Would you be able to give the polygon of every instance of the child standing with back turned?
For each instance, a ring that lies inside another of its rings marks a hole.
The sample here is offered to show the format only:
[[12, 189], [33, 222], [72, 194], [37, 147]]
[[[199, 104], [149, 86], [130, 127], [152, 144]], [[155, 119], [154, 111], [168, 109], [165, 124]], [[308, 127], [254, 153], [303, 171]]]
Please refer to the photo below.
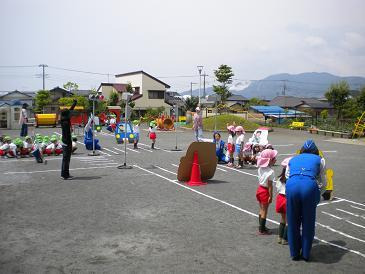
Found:
[[260, 155], [257, 160], [258, 171], [259, 183], [256, 194], [256, 197], [259, 203], [260, 208], [259, 213], [259, 235], [270, 235], [271, 233], [266, 227], [266, 219], [269, 205], [272, 201], [273, 195], [273, 182], [275, 178], [275, 174], [273, 169], [271, 167], [275, 164], [276, 160], [277, 152], [276, 150], [266, 149]]

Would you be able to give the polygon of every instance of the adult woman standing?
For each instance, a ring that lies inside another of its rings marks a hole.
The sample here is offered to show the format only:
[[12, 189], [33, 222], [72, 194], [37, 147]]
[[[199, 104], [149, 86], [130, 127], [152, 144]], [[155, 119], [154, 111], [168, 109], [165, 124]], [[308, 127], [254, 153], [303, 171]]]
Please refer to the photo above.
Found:
[[[293, 260], [299, 260], [301, 257], [308, 262], [315, 232], [316, 207], [320, 200], [320, 189], [325, 187], [324, 171], [325, 167], [325, 160], [319, 156], [319, 151], [313, 140], [307, 140], [304, 144], [299, 154], [290, 160], [286, 173], [287, 180], [286, 184], [287, 206], [288, 238], [291, 256]], [[302, 234], [299, 228], [302, 226]], [[299, 250], [302, 250], [301, 255]]]
[[23, 137], [27, 136], [28, 134], [28, 127], [27, 123], [28, 123], [27, 106], [28, 106], [25, 102], [22, 106], [21, 112], [20, 115], [19, 124], [21, 125], [21, 129], [20, 136]]

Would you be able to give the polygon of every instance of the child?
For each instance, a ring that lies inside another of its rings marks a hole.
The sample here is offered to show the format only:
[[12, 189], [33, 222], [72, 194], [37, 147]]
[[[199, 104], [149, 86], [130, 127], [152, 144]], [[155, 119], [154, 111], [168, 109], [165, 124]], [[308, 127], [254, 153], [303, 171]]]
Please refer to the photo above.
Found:
[[150, 140], [151, 138], [152, 143], [151, 145], [151, 149], [155, 149], [155, 144], [157, 136], [156, 133], [156, 123], [155, 121], [151, 121], [150, 123], [149, 130], [149, 135], [148, 133]]
[[228, 165], [229, 167], [233, 167], [234, 165], [234, 159], [235, 143], [234, 139], [235, 133], [235, 127], [236, 126], [227, 124], [228, 136], [227, 146], [227, 150], [229, 158], [229, 162]]
[[138, 149], [139, 136], [140, 132], [139, 125], [140, 121], [139, 120], [135, 120], [133, 121], [133, 125], [134, 141], [134, 149]]
[[252, 165], [256, 165], [258, 157], [259, 157], [261, 153], [261, 149], [259, 144], [255, 144], [252, 146], [252, 150], [251, 163]]
[[25, 141], [23, 141], [23, 148], [21, 152], [22, 157], [23, 156], [28, 156], [28, 158], [31, 154], [31, 152], [33, 148], [33, 142], [31, 137], [30, 136], [26, 136], [25, 139]]
[[242, 168], [243, 164], [243, 150], [244, 142], [245, 132], [242, 126], [237, 126], [235, 129], [235, 131], [237, 135], [235, 147], [235, 152], [238, 157], [238, 165], [235, 167], [238, 168]]
[[31, 152], [33, 156], [34, 156], [37, 163], [42, 163], [47, 164], [47, 160], [43, 160], [43, 156], [42, 147], [43, 139], [41, 135], [40, 134], [36, 134], [36, 137], [34, 143], [32, 152]]
[[216, 155], [218, 159], [218, 164], [227, 164], [226, 159], [226, 157], [224, 151], [225, 144], [223, 140], [221, 140], [221, 136], [219, 132], [215, 132], [213, 136], [213, 143], [215, 143], [216, 147]]
[[52, 136], [51, 135], [50, 141], [51, 143], [50, 144], [46, 146], [45, 151], [45, 155], [46, 153], [49, 157], [51, 154], [55, 154], [56, 145], [57, 141], [57, 139]]
[[72, 153], [74, 153], [77, 149], [77, 136], [73, 134], [72, 135]]
[[[23, 142], [19, 137], [15, 139], [13, 143], [15, 146], [15, 155], [18, 159], [19, 158], [21, 157], [21, 153], [23, 149]], [[12, 145], [13, 144], [10, 144], [10, 148]]]
[[259, 187], [257, 188], [256, 197], [259, 203], [260, 208], [259, 215], [259, 235], [268, 235], [272, 233], [266, 228], [266, 218], [269, 204], [272, 202], [273, 188], [273, 182], [275, 178], [274, 170], [270, 167], [275, 164], [276, 158], [278, 152], [275, 150], [264, 150], [258, 158], [257, 163], [258, 167]]
[[8, 157], [8, 153], [10, 152], [10, 148], [11, 138], [9, 136], [5, 136], [3, 139], [3, 143], [0, 147], [0, 155], [3, 159], [4, 158]]
[[42, 154], [44, 154], [47, 147], [47, 146], [51, 144], [49, 136], [44, 136], [41, 144], [40, 147]]
[[283, 160], [281, 164], [283, 168], [281, 173], [278, 177], [279, 180], [276, 183], [277, 192], [278, 194], [276, 200], [276, 212], [281, 214], [281, 219], [279, 227], [279, 234], [278, 243], [283, 245], [287, 245], [288, 244], [287, 237], [287, 232], [286, 211], [286, 197], [285, 190], [286, 176], [285, 176], [287, 165], [288, 167], [289, 160], [293, 157], [288, 157]]

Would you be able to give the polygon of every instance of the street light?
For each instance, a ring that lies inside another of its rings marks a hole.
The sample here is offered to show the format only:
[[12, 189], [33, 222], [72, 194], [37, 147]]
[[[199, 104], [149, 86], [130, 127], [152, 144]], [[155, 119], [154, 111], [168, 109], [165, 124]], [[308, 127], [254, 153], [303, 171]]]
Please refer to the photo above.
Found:
[[199, 73], [200, 78], [199, 81], [200, 79], [199, 84], [199, 108], [200, 106], [201, 92], [201, 73], [203, 69], [203, 66], [199, 65], [201, 66], [197, 66]]

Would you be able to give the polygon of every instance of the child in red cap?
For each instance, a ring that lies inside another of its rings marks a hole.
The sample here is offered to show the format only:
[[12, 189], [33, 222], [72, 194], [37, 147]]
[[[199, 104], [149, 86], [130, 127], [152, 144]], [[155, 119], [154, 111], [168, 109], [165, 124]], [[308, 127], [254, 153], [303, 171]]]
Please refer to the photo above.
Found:
[[273, 182], [275, 178], [275, 174], [273, 169], [271, 167], [276, 163], [277, 150], [265, 149], [260, 155], [257, 160], [259, 183], [256, 194], [256, 197], [259, 203], [260, 208], [259, 213], [259, 235], [271, 235], [270, 231], [266, 227], [266, 218], [269, 204], [272, 202], [273, 192]]

